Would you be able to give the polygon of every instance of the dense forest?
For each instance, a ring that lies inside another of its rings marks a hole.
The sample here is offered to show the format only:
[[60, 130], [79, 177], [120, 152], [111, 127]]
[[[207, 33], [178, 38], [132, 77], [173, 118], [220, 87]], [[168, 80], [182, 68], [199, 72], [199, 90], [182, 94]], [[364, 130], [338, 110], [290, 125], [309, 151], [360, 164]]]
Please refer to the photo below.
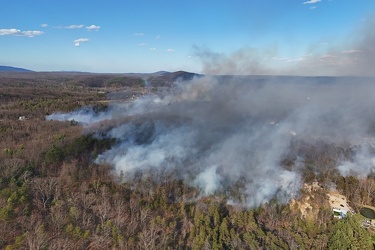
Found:
[[[116, 139], [95, 137], [77, 122], [45, 120], [46, 115], [56, 112], [69, 112], [88, 105], [98, 112], [107, 108], [109, 95], [118, 101], [126, 102], [147, 92], [157, 92], [159, 87], [170, 88], [172, 80], [166, 74], [149, 78], [156, 83], [148, 87], [145, 78], [125, 75], [108, 75], [61, 73], [0, 73], [0, 249], [7, 249], [374, 249], [375, 232], [361, 226], [362, 216], [357, 212], [361, 205], [375, 205], [375, 176], [371, 175], [361, 178], [350, 176], [342, 177], [335, 167], [339, 159], [351, 157], [353, 148], [349, 145], [338, 146], [322, 142], [312, 144], [296, 141], [291, 145], [292, 151], [304, 156], [303, 166], [299, 170], [305, 184], [319, 182], [319, 189], [301, 188], [297, 197], [286, 203], [281, 203], [275, 198], [256, 207], [249, 207], [229, 202], [229, 197], [241, 197], [241, 183], [227, 192], [220, 192], [213, 195], [201, 196], [199, 189], [183, 181], [173, 170], [163, 172], [163, 176], [156, 178], [134, 175], [130, 181], [113, 172], [110, 165], [95, 162], [96, 157], [116, 144]], [[351, 206], [357, 213], [342, 219], [334, 219], [327, 195], [333, 186], [348, 199]], [[281, 164], [287, 169], [297, 160], [292, 153], [287, 155]], [[311, 205], [303, 211], [302, 206], [307, 201]], [[163, 80], [168, 82], [167, 86], [162, 85]], [[181, 77], [181, 73], [172, 76]]]

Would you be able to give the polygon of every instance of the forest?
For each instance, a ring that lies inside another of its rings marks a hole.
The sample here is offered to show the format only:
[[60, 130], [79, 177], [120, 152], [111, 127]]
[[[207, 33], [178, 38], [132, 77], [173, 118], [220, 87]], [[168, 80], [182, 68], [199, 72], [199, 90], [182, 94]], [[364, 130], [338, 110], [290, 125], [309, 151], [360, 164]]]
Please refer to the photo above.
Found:
[[[185, 81], [195, 76], [179, 72], [172, 75], [152, 75], [147, 82], [143, 76], [72, 73], [0, 73], [0, 249], [375, 249], [375, 230], [361, 226], [362, 218], [358, 211], [364, 205], [375, 206], [375, 177], [374, 173], [363, 176], [342, 175], [336, 167], [341, 160], [353, 158], [355, 147], [344, 143], [338, 144], [322, 141], [315, 142], [291, 140], [290, 149], [280, 163], [283, 169], [296, 171], [304, 184], [320, 183], [318, 189], [308, 189], [302, 184], [297, 194], [286, 202], [281, 202], [276, 196], [254, 206], [247, 206], [243, 201], [252, 197], [243, 197], [244, 180], [238, 179], [227, 189], [203, 195], [199, 186], [190, 185], [174, 167], [153, 174], [151, 168], [145, 168], [152, 174], [138, 173], [128, 176], [118, 173], [110, 163], [94, 161], [103, 153], [116, 147], [119, 142], [115, 137], [97, 136], [95, 129], [87, 129], [80, 123], [73, 120], [68, 121], [50, 120], [45, 118], [57, 112], [71, 112], [88, 106], [96, 113], [107, 110], [112, 98], [117, 102], [128, 102], [145, 94], [172, 91], [174, 80]], [[355, 212], [342, 219], [335, 219], [327, 195], [333, 188], [346, 197]], [[113, 124], [102, 123], [100, 128], [104, 134]], [[305, 210], [301, 207], [307, 200], [310, 206]], [[304, 157], [301, 163], [296, 155]]]

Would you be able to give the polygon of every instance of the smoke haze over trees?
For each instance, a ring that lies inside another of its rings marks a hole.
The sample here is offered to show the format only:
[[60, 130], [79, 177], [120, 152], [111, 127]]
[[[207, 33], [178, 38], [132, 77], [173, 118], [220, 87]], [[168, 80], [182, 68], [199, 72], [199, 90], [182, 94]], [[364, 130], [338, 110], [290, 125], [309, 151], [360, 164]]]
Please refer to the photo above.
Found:
[[[66, 73], [33, 73], [1, 74], [0, 83], [0, 229], [0, 248], [11, 249], [175, 249], [179, 247], [189, 249], [322, 249], [339, 246], [370, 249], [372, 244], [370, 232], [360, 226], [361, 220], [358, 216], [340, 221], [334, 220], [326, 193], [334, 186], [349, 199], [356, 212], [362, 204], [375, 204], [375, 181], [373, 175], [373, 154], [372, 141], [374, 126], [371, 111], [371, 78], [335, 78], [199, 76], [192, 80], [173, 83], [171, 78], [183, 76], [184, 72], [170, 74], [163, 72], [163, 78], [168, 80], [164, 87], [160, 78], [155, 82], [123, 75], [105, 75]], [[307, 190], [303, 183], [311, 183], [316, 180], [322, 186], [315, 189]]]
[[[375, 116], [373, 110], [375, 102], [372, 97], [373, 79], [356, 77], [330, 78], [310, 77], [219, 77], [207, 76], [177, 83], [169, 92], [156, 95], [146, 95], [131, 102], [111, 105], [107, 111], [96, 113], [86, 110], [84, 116], [81, 110], [68, 114], [53, 114], [47, 119], [72, 120], [85, 123], [87, 132], [98, 132], [98, 136], [102, 136], [116, 139], [117, 145], [96, 158], [97, 163], [109, 163], [117, 174], [124, 174], [129, 180], [138, 174], [158, 176], [171, 172], [190, 185], [200, 188], [202, 196], [220, 192], [230, 194], [233, 187], [239, 187], [243, 196], [235, 201], [250, 206], [257, 206], [276, 198], [283, 203], [297, 195], [302, 183], [300, 163], [305, 161], [304, 157], [291, 149], [292, 144], [304, 142], [310, 144], [323, 143], [337, 145], [358, 145], [357, 156], [337, 163], [337, 170], [345, 176], [349, 173], [361, 176], [366, 176], [374, 172], [373, 155], [374, 132], [373, 127]], [[287, 157], [292, 157], [292, 163], [287, 167], [283, 162]]]

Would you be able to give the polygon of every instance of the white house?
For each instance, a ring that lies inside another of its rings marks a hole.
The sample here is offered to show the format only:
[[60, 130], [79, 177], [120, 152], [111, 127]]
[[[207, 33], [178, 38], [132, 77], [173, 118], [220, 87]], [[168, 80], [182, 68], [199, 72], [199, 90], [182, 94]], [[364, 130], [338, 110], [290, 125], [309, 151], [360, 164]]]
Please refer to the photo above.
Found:
[[338, 208], [333, 208], [332, 211], [333, 209], [334, 217], [340, 219], [341, 219], [347, 216], [347, 214], [349, 210], [345, 210]]

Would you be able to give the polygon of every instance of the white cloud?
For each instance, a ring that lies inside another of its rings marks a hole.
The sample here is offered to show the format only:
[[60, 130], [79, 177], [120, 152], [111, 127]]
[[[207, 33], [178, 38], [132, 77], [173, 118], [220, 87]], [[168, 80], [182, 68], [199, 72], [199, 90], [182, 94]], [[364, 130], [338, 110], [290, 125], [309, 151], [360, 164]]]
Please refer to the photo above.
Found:
[[310, 0], [302, 3], [305, 4], [314, 4], [320, 2], [322, 1], [320, 0]]
[[153, 51], [157, 50], [155, 49], [157, 48], [151, 48], [148, 50]]
[[66, 26], [63, 28], [70, 29], [79, 29], [84, 27], [84, 25], [82, 24], [78, 25], [72, 25]]
[[25, 36], [30, 37], [34, 37], [40, 35], [41, 35], [45, 32], [39, 31], [24, 31], [21, 33]]
[[88, 42], [90, 40], [87, 38], [80, 38], [75, 40], [74, 41], [74, 46], [79, 47], [81, 44], [82, 43]]
[[312, 10], [317, 8], [315, 7], [317, 6], [313, 6], [309, 8], [312, 9]]
[[93, 30], [97, 31], [102, 27], [95, 25], [89, 25], [91, 26], [86, 26], [86, 29], [89, 31], [95, 31]]
[[353, 50], [345, 50], [341, 52], [344, 54], [350, 54], [363, 52], [360, 50], [355, 50], [351, 49]]
[[134, 36], [144, 36], [144, 33], [135, 33]]
[[146, 43], [140, 43], [139, 46], [146, 46], [148, 44]]
[[90, 40], [87, 38], [81, 38], [74, 40], [74, 42], [87, 42]]
[[291, 63], [294, 62], [300, 62], [305, 60], [305, 58], [304, 57], [292, 58], [287, 58], [289, 57], [283, 58], [275, 57], [271, 59], [279, 62]]
[[13, 29], [0, 29], [0, 36], [4, 35], [17, 36], [35, 37], [36, 36], [42, 35], [45, 32], [39, 31], [20, 31], [22, 30], [11, 28]]
[[169, 52], [174, 52], [175, 50], [170, 48], [165, 51]]
[[48, 24], [44, 23], [45, 24], [41, 24], [41, 27], [45, 28], [48, 27]]

